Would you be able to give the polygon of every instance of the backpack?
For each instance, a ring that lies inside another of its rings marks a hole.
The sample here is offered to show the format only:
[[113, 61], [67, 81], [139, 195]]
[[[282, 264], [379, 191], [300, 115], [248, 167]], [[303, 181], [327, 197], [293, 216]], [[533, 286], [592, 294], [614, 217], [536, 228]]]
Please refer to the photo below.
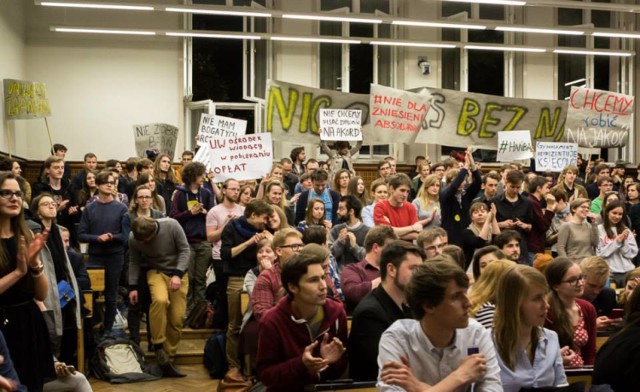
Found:
[[224, 332], [216, 332], [209, 337], [204, 348], [204, 364], [209, 372], [210, 378], [215, 379], [222, 379], [225, 375], [227, 371], [226, 352], [226, 337]]
[[213, 305], [207, 300], [200, 300], [194, 307], [189, 314], [184, 323], [187, 326], [193, 329], [197, 329], [210, 328], [213, 322]]
[[144, 361], [144, 354], [141, 348], [127, 337], [119, 337], [107, 336], [100, 341], [97, 345], [94, 354], [90, 360], [90, 372], [97, 378], [115, 384], [130, 383], [132, 382], [156, 380], [162, 377], [162, 371], [157, 365], [153, 366], [146, 365]]

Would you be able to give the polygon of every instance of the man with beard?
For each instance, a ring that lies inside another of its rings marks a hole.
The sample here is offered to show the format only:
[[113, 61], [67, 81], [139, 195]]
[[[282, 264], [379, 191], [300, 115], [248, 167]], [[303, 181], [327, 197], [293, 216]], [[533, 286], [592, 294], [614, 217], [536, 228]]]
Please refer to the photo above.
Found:
[[212, 245], [212, 249], [211, 253], [213, 260], [213, 266], [216, 278], [215, 309], [214, 328], [222, 329], [226, 328], [228, 321], [226, 288], [227, 290], [227, 277], [223, 272], [223, 264], [220, 253], [222, 231], [228, 222], [235, 218], [243, 215], [244, 207], [238, 204], [240, 187], [239, 182], [233, 179], [227, 179], [222, 186], [223, 201], [208, 211], [206, 218], [206, 229], [207, 239]]
[[364, 242], [369, 228], [362, 223], [361, 218], [362, 204], [354, 195], [347, 195], [340, 198], [337, 214], [341, 223], [332, 227], [330, 232], [329, 247], [341, 270], [346, 265], [360, 261], [365, 255]]
[[521, 241], [521, 236], [517, 231], [513, 230], [503, 230], [494, 240], [495, 245], [501, 250], [506, 258], [513, 261], [517, 263], [520, 257], [521, 253], [521, 249], [520, 245]]
[[270, 237], [270, 233], [264, 229], [268, 218], [273, 212], [272, 207], [263, 200], [253, 200], [246, 206], [243, 216], [234, 219], [225, 226], [222, 232], [220, 254], [223, 264], [224, 273], [228, 276], [227, 289], [228, 311], [229, 322], [226, 337], [226, 351], [227, 359], [230, 368], [240, 368], [238, 357], [238, 341], [240, 329], [242, 323], [241, 304], [241, 293], [243, 289], [244, 279], [247, 272], [256, 265], [257, 255], [256, 245], [265, 238]]
[[379, 340], [383, 332], [399, 319], [412, 317], [411, 311], [406, 304], [404, 290], [414, 269], [425, 261], [425, 254], [420, 248], [405, 241], [396, 240], [386, 246], [382, 253], [381, 260], [381, 284], [366, 296], [354, 310], [348, 348], [349, 352], [359, 354], [350, 356], [350, 377], [356, 381], [370, 381], [376, 379], [379, 371], [377, 361]]

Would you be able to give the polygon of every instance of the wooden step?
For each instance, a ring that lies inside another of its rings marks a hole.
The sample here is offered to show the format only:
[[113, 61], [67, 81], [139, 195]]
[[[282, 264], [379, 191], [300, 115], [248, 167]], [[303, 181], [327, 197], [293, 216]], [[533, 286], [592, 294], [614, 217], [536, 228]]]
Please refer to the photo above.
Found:
[[[199, 329], [183, 328], [182, 336], [177, 349], [176, 355], [174, 359], [176, 365], [203, 364], [204, 347], [209, 337], [216, 331], [212, 329]], [[143, 323], [140, 331], [142, 347], [145, 352], [145, 357], [147, 361], [155, 362], [155, 351], [148, 349], [147, 338], [147, 331]]]

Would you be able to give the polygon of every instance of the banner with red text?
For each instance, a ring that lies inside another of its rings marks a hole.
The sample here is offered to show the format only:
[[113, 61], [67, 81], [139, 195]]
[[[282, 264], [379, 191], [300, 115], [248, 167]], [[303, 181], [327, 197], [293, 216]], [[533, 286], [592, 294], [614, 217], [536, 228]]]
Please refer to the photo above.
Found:
[[222, 182], [231, 178], [238, 180], [247, 180], [258, 179], [270, 172], [273, 160], [272, 143], [272, 138], [270, 133], [261, 133], [229, 138], [213, 139], [200, 148], [207, 148], [209, 152], [210, 162], [210, 166], [215, 175], [214, 182]]
[[370, 101], [370, 107], [372, 128], [372, 132], [376, 137], [376, 141], [386, 143], [413, 143], [417, 136], [426, 117], [429, 107], [429, 103], [431, 96], [426, 92], [419, 94], [383, 86], [375, 84], [371, 84]]
[[633, 127], [634, 97], [627, 95], [606, 91], [584, 88], [572, 87], [571, 92], [565, 130], [565, 140], [570, 143], [576, 143], [581, 147], [598, 147], [615, 148], [624, 146], [628, 143], [629, 132]]

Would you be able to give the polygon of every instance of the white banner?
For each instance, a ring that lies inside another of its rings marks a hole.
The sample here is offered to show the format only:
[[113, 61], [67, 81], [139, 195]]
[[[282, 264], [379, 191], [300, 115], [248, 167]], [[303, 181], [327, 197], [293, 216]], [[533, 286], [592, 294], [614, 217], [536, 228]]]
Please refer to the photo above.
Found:
[[497, 161], [502, 162], [509, 162], [515, 160], [529, 159], [533, 156], [532, 152], [531, 135], [530, 131], [507, 131], [503, 132], [498, 132], [498, 142]]
[[238, 180], [245, 180], [258, 179], [270, 172], [273, 160], [272, 143], [272, 138], [270, 133], [258, 133], [232, 138], [211, 140], [208, 144], [202, 147], [208, 149], [210, 160], [210, 165], [215, 175], [214, 182], [222, 182], [230, 178]]
[[211, 140], [216, 139], [222, 139], [235, 137], [245, 135], [246, 131], [247, 121], [245, 120], [239, 119], [216, 115], [211, 115], [202, 113], [196, 139], [197, 146], [207, 143]]
[[536, 171], [541, 172], [547, 171], [556, 172], [561, 172], [567, 165], [577, 165], [578, 144], [572, 143], [536, 142], [535, 157], [535, 165]]
[[320, 139], [325, 140], [352, 141], [358, 141], [362, 140], [361, 123], [362, 110], [332, 109], [320, 109], [319, 115]]
[[146, 150], [154, 150], [160, 153], [166, 153], [173, 159], [175, 152], [178, 135], [178, 128], [169, 124], [157, 123], [150, 124], [134, 125], [133, 127], [135, 140], [136, 152], [139, 157], [146, 157]]
[[371, 120], [373, 132], [376, 136], [376, 142], [393, 143], [414, 143], [428, 112], [431, 98], [431, 96], [426, 92], [419, 94], [374, 84], [371, 84], [370, 102]]

